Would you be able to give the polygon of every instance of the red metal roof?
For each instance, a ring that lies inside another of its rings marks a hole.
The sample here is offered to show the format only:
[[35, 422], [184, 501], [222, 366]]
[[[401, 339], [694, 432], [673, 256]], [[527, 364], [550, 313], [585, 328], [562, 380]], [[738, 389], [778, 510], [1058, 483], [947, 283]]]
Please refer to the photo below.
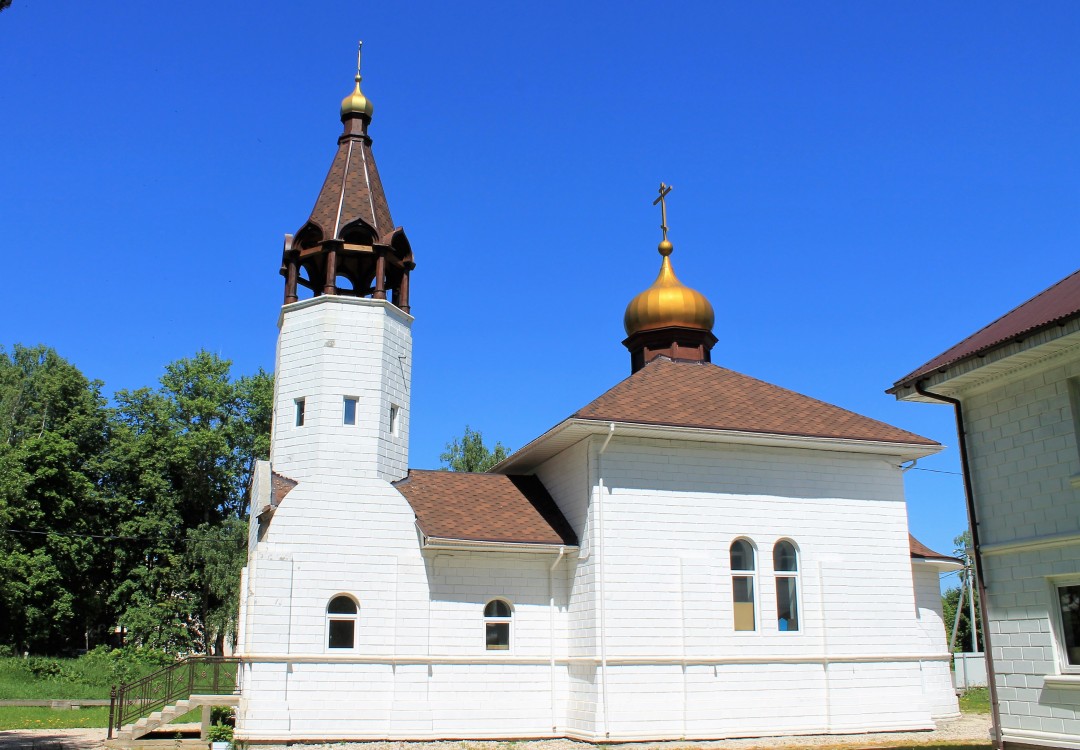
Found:
[[1063, 322], [1080, 314], [1080, 269], [973, 334], [896, 382], [894, 388], [910, 385], [923, 376], [995, 347], [1023, 337], [1041, 328]]

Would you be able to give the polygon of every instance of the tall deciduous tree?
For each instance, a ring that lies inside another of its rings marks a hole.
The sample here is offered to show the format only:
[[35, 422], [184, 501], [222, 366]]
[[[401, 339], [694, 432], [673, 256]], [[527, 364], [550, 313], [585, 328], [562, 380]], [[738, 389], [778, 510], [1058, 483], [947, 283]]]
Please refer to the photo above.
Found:
[[101, 458], [109, 433], [106, 406], [97, 381], [89, 381], [77, 368], [46, 347], [15, 346], [10, 352], [0, 351], [0, 640], [23, 649], [55, 650], [84, 642], [85, 632], [101, 618], [101, 588], [107, 569], [107, 548], [100, 537], [108, 531], [108, 500], [101, 490]]
[[487, 471], [509, 455], [511, 450], [498, 441], [491, 450], [484, 444], [481, 432], [466, 425], [461, 439], [455, 438], [446, 444], [445, 450], [440, 456], [440, 460], [443, 464], [442, 470], [465, 472], [483, 472]]
[[137, 643], [179, 651], [219, 649], [234, 627], [239, 571], [244, 562], [246, 537], [241, 531], [246, 513], [246, 493], [254, 461], [267, 455], [272, 398], [272, 377], [263, 372], [234, 381], [230, 376], [230, 362], [202, 351], [192, 358], [179, 360], [167, 366], [159, 388], [117, 393], [117, 436], [112, 445], [117, 506], [124, 509], [117, 522], [123, 538], [116, 551], [116, 574], [120, 580], [111, 601], [121, 612], [121, 621]]

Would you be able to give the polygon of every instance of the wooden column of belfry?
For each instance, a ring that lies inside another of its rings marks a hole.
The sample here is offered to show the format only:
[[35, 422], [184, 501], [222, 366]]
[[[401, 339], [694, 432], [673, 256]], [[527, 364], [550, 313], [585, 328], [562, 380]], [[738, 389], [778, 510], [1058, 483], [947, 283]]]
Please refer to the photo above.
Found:
[[663, 355], [677, 360], [711, 362], [711, 349], [717, 340], [712, 331], [714, 313], [711, 305], [702, 294], [682, 284], [675, 275], [670, 259], [674, 247], [668, 239], [666, 200], [673, 187], [662, 182], [653, 205], [660, 204], [662, 237], [657, 249], [663, 258], [659, 274], [653, 285], [639, 294], [628, 304], [624, 317], [624, 325], [628, 336], [623, 342], [631, 354], [631, 371], [636, 372], [656, 357]]
[[[336, 295], [388, 300], [405, 312], [409, 312], [408, 275], [415, 265], [410, 243], [403, 229], [394, 225], [372, 152], [368, 128], [372, 119], [373, 105], [361, 90], [360, 55], [358, 51], [354, 91], [342, 101], [340, 113], [343, 130], [338, 139], [337, 151], [309, 219], [294, 236], [287, 235], [282, 257], [281, 273], [285, 278], [284, 305], [300, 301], [300, 287], [308, 289], [313, 296]], [[341, 278], [348, 279], [349, 285], [338, 284]]]

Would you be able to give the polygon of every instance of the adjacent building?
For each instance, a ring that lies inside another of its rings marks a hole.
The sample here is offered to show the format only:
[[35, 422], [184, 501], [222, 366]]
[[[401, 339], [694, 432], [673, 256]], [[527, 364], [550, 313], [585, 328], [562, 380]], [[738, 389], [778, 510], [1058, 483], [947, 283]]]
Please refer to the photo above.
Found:
[[1080, 426], [1080, 270], [975, 333], [900, 380], [889, 390], [899, 399], [953, 404], [957, 419], [984, 620], [995, 722], [1004, 748], [1080, 748], [1080, 446], [1076, 437]]

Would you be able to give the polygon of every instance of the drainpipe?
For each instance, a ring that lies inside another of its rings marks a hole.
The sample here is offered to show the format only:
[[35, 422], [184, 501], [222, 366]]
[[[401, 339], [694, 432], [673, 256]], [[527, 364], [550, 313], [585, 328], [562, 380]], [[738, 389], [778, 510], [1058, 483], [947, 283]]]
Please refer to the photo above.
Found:
[[[972, 483], [966, 440], [966, 431], [961, 400], [929, 391], [924, 388], [925, 379], [915, 382], [915, 392], [926, 398], [953, 405], [958, 431], [959, 448], [967, 509], [972, 537], [972, 557], [974, 565], [973, 575], [981, 604], [980, 621], [983, 631], [984, 642], [983, 646], [987, 672], [987, 680], [993, 716], [994, 746], [1000, 749], [1002, 745], [1001, 736], [1000, 711], [997, 693], [989, 626], [988, 613], [978, 520]], [[963, 603], [958, 601], [958, 609]]]
[[557, 732], [556, 709], [556, 676], [555, 635], [555, 599], [553, 579], [554, 571], [565, 555], [565, 547], [560, 545], [558, 554], [555, 560], [549, 568], [548, 573], [549, 604], [550, 680], [551, 708], [552, 731]]
[[597, 553], [600, 633], [601, 680], [604, 726], [604, 739], [610, 738], [609, 723], [609, 710], [607, 672], [606, 633], [606, 599], [604, 581], [604, 553], [606, 545], [604, 543], [604, 520], [603, 503], [605, 490], [603, 478], [602, 457], [615, 433], [615, 422], [610, 422], [608, 434], [598, 453], [598, 496], [597, 505], [598, 527], [596, 539], [599, 546]]

